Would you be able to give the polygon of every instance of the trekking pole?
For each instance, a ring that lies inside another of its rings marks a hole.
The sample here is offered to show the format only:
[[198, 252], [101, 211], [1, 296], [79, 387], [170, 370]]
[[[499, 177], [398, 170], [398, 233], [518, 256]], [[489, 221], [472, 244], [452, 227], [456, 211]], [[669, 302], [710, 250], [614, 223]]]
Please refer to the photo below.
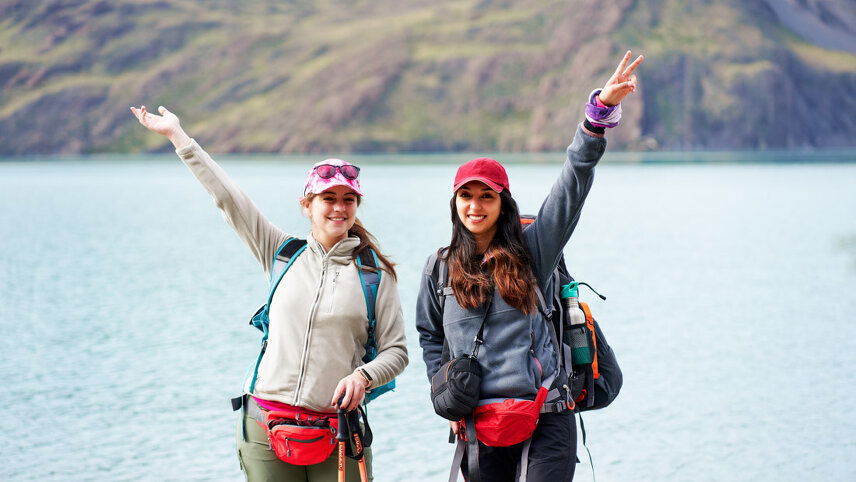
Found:
[[351, 434], [354, 440], [355, 448], [355, 453], [360, 454], [358, 461], [361, 482], [368, 482], [367, 470], [361, 437], [359, 433], [359, 426], [357, 430], [351, 430]]
[[344, 395], [338, 401], [337, 419], [338, 417], [338, 427], [336, 437], [337, 442], [338, 440], [338, 482], [345, 482], [345, 445], [348, 441], [348, 436], [346, 432], [348, 429], [348, 423], [345, 410], [342, 407], [342, 403]]

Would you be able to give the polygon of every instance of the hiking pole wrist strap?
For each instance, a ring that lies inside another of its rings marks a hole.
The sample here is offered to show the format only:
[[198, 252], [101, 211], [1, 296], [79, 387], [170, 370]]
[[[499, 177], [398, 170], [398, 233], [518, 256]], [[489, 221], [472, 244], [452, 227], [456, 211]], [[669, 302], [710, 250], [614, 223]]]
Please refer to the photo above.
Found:
[[457, 445], [453, 460], [449, 478], [449, 482], [458, 482], [458, 472], [461, 471], [464, 454], [466, 453], [467, 457], [467, 473], [465, 478], [467, 482], [480, 482], [479, 451], [479, 447], [475, 429], [474, 420], [473, 415], [468, 415], [464, 420], [464, 427], [466, 438], [458, 436]]
[[476, 435], [473, 415], [468, 415], [465, 420], [466, 425], [467, 443], [468, 467], [468, 482], [480, 482], [479, 451], [478, 441]]

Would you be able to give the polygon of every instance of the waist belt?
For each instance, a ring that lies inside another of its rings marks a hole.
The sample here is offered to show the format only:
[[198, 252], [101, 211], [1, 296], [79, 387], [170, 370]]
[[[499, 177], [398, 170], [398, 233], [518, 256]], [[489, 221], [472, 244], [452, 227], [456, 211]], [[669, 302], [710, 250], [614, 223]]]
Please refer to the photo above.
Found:
[[264, 426], [267, 426], [267, 418], [264, 412], [255, 400], [250, 396], [248, 396], [245, 402], [246, 412], [249, 417], [254, 419]]

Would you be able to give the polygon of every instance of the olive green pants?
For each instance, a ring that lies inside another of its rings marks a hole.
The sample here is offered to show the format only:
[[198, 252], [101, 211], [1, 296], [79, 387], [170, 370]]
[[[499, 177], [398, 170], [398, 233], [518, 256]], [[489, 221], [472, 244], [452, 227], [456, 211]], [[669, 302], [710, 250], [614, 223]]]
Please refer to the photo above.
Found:
[[[236, 440], [239, 462], [248, 482], [276, 481], [293, 482], [336, 482], [338, 478], [338, 451], [334, 450], [330, 457], [321, 463], [307, 466], [294, 465], [281, 461], [269, 446], [268, 438], [263, 428], [253, 419], [244, 414], [238, 418]], [[358, 462], [346, 456], [346, 482], [360, 482]], [[372, 480], [371, 448], [366, 447], [365, 452], [365, 457], [369, 479]], [[243, 430], [245, 426], [247, 439], [243, 440]]]

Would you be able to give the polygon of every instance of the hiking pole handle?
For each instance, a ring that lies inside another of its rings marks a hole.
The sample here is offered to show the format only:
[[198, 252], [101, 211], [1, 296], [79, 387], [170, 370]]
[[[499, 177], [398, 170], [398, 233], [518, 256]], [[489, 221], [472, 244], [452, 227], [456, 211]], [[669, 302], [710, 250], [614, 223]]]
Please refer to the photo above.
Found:
[[336, 440], [340, 442], [348, 442], [349, 438], [348, 434], [349, 430], [348, 431], [347, 411], [342, 408], [343, 398], [344, 400], [344, 393], [339, 399], [337, 403], [338, 407], [337, 413], [338, 425], [336, 437]]

